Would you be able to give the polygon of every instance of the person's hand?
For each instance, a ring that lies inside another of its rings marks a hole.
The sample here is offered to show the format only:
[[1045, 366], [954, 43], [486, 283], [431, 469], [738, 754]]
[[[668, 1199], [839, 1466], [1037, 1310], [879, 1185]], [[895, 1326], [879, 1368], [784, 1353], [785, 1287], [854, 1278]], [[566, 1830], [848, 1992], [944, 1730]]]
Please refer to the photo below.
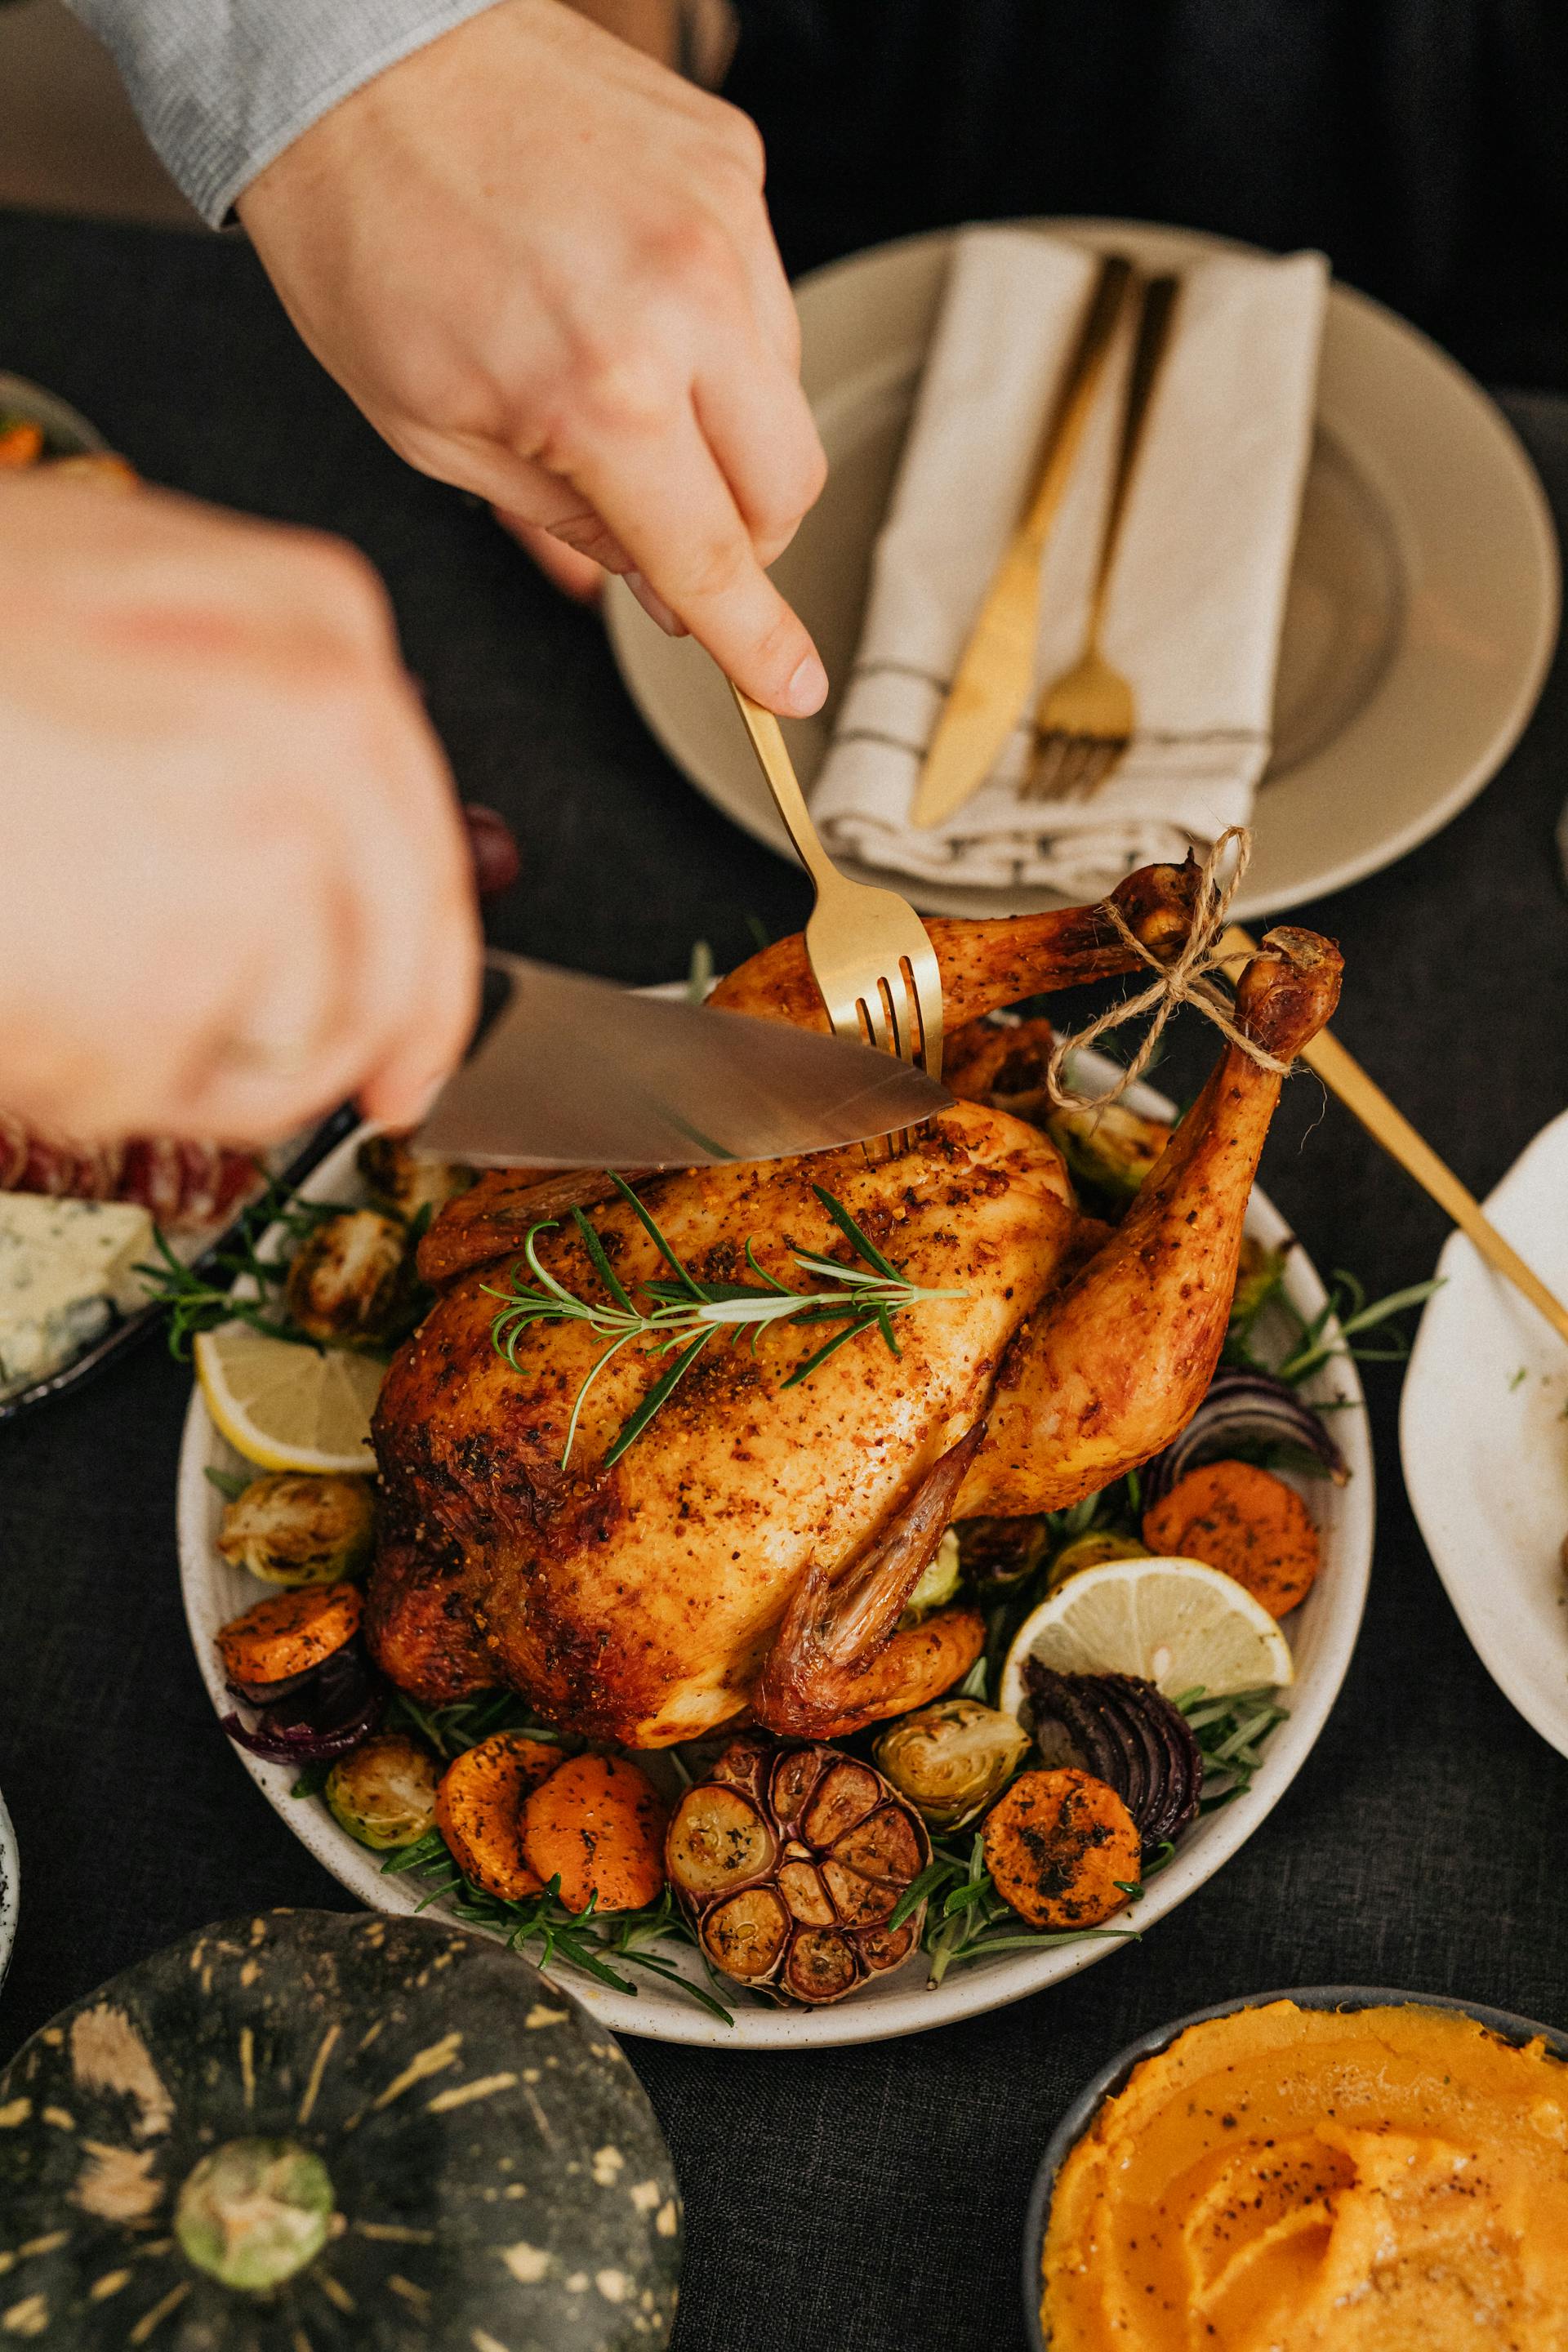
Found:
[[779, 713], [818, 708], [827, 683], [807, 634], [764, 573], [822, 487], [825, 461], [798, 379], [798, 325], [762, 200], [762, 144], [748, 120], [552, 0], [503, 0], [362, 86], [310, 127], [240, 194], [239, 214], [300, 332], [385, 437], [411, 462], [628, 577], [656, 618], [687, 625], [742, 687]]
[[354, 1092], [368, 1114], [394, 1124], [410, 1121], [463, 1051], [477, 1010], [479, 944], [469, 856], [445, 761], [400, 660], [386, 598], [368, 563], [340, 542], [218, 512], [150, 490], [122, 499], [37, 475], [0, 488], [0, 1107], [45, 1131], [91, 1140], [141, 1132], [248, 1143], [275, 1139]]

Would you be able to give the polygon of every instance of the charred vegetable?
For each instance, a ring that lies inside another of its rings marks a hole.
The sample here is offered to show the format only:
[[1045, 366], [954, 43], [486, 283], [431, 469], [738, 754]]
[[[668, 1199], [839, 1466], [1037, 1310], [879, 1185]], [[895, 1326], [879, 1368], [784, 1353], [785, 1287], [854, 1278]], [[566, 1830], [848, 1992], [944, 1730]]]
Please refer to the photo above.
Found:
[[427, 1833], [435, 1823], [437, 1772], [430, 1752], [404, 1733], [384, 1732], [365, 1740], [334, 1765], [323, 1789], [326, 1801], [336, 1820], [358, 1843], [378, 1851], [408, 1845]]
[[657, 1790], [638, 1767], [620, 1757], [584, 1755], [560, 1765], [528, 1795], [522, 1810], [522, 1850], [527, 1862], [544, 1885], [558, 1878], [560, 1900], [568, 1910], [580, 1914], [592, 1905], [600, 1913], [637, 1910], [657, 1901], [665, 1885], [663, 1849], [668, 1812]]
[[1155, 1505], [1193, 1468], [1218, 1457], [1234, 1455], [1242, 1441], [1294, 1449], [1316, 1462], [1338, 1486], [1349, 1480], [1349, 1467], [1323, 1420], [1289, 1386], [1263, 1371], [1223, 1370], [1215, 1376], [1192, 1421], [1173, 1444], [1148, 1464], [1142, 1475], [1145, 1507]]
[[1183, 1715], [1152, 1684], [1130, 1675], [1059, 1674], [1030, 1657], [1023, 1670], [1032, 1728], [1046, 1763], [1079, 1767], [1116, 1790], [1138, 1827], [1145, 1860], [1180, 1835], [1196, 1816], [1203, 1780], [1203, 1763], [1196, 1738]]
[[279, 1473], [257, 1476], [225, 1511], [216, 1549], [229, 1562], [263, 1580], [291, 1588], [328, 1584], [356, 1575], [367, 1564], [373, 1546], [374, 1502], [368, 1480], [351, 1476]]
[[522, 1902], [542, 1894], [543, 1882], [523, 1855], [521, 1811], [527, 1799], [563, 1761], [560, 1746], [519, 1732], [493, 1734], [458, 1755], [442, 1777], [436, 1801], [436, 1822], [458, 1866], [472, 1883], [504, 1902]]
[[1125, 1905], [1141, 1874], [1141, 1843], [1138, 1827], [1115, 1789], [1079, 1769], [1067, 1769], [1026, 1772], [1015, 1780], [986, 1818], [984, 1832], [984, 1856], [996, 1889], [1012, 1907], [1034, 1927], [1059, 1932], [1092, 1928]]
[[317, 1667], [269, 1684], [229, 1682], [235, 1696], [259, 1711], [248, 1727], [235, 1713], [221, 1717], [223, 1728], [235, 1742], [267, 1760], [300, 1765], [324, 1761], [347, 1754], [378, 1727], [384, 1706], [384, 1687], [371, 1664], [362, 1640], [356, 1635], [333, 1651]]
[[1245, 1337], [1269, 1298], [1280, 1288], [1288, 1260], [1288, 1250], [1271, 1250], [1251, 1235], [1243, 1235], [1230, 1318], [1231, 1330]]
[[966, 1675], [982, 1654], [985, 1643], [985, 1620], [977, 1610], [958, 1604], [934, 1609], [913, 1622], [903, 1622], [853, 1681], [853, 1705], [846, 1716], [820, 1725], [820, 1736], [826, 1740], [847, 1737], [868, 1723], [901, 1715], [934, 1701]]
[[1075, 1181], [1110, 1208], [1125, 1208], [1136, 1195], [1168, 1143], [1172, 1130], [1169, 1123], [1145, 1118], [1117, 1102], [1094, 1108], [1052, 1108], [1042, 1122], [1059, 1150]]
[[672, 2326], [681, 2221], [672, 2169], [646, 2098], [620, 2052], [560, 1988], [492, 1941], [428, 1921], [305, 1912], [247, 1916], [185, 1938], [68, 2010], [26, 2044], [0, 2081], [0, 2210], [5, 2215], [5, 2341], [37, 2339], [81, 2352], [472, 2352], [472, 2347], [547, 2346], [557, 2352], [659, 2352]]
[[874, 1752], [879, 1768], [897, 1791], [913, 1804], [929, 1826], [944, 1831], [958, 1828], [980, 1813], [1016, 1769], [1030, 1742], [1016, 1719], [973, 1699], [945, 1699], [902, 1718], [877, 1740]]
[[1051, 1559], [1047, 1587], [1052, 1590], [1080, 1570], [1112, 1560], [1150, 1556], [1143, 1545], [1111, 1529], [1094, 1529], [1069, 1540]]
[[460, 1164], [444, 1162], [412, 1151], [405, 1135], [382, 1133], [365, 1139], [355, 1155], [360, 1175], [377, 1204], [410, 1223], [424, 1212], [433, 1213], [475, 1181], [475, 1171]]
[[910, 1595], [901, 1622], [905, 1626], [918, 1622], [923, 1618], [952, 1601], [958, 1589], [962, 1575], [960, 1546], [956, 1530], [950, 1527], [944, 1533], [936, 1552]]
[[1022, 1585], [1038, 1568], [1049, 1545], [1048, 1528], [1043, 1517], [1022, 1517], [1015, 1518], [981, 1517], [956, 1522], [953, 1531], [958, 1540], [963, 1575], [984, 1602]]
[[1300, 1496], [1268, 1470], [1242, 1461], [1213, 1461], [1189, 1472], [1143, 1516], [1143, 1535], [1154, 1552], [1198, 1559], [1231, 1576], [1279, 1619], [1305, 1599], [1319, 1571], [1320, 1549], [1317, 1528]]
[[229, 1685], [247, 1695], [259, 1688], [269, 1698], [283, 1695], [274, 1686], [307, 1674], [351, 1640], [359, 1630], [363, 1607], [359, 1588], [349, 1581], [341, 1581], [331, 1585], [280, 1593], [258, 1602], [222, 1628], [216, 1639]]
[[301, 1332], [321, 1343], [374, 1349], [390, 1343], [407, 1312], [414, 1287], [406, 1227], [402, 1220], [372, 1209], [346, 1210], [317, 1221], [290, 1264], [284, 1289], [288, 1307]]
[[891, 1932], [886, 1925], [904, 1891], [931, 1862], [930, 1840], [919, 1816], [879, 1771], [833, 1748], [813, 1742], [776, 1742], [745, 1734], [723, 1751], [708, 1778], [687, 1790], [670, 1824], [665, 1853], [669, 1875], [713, 1965], [724, 1973], [773, 1997], [816, 2005], [835, 2002], [877, 1974], [897, 1966], [917, 1947], [925, 1913], [921, 1903]]

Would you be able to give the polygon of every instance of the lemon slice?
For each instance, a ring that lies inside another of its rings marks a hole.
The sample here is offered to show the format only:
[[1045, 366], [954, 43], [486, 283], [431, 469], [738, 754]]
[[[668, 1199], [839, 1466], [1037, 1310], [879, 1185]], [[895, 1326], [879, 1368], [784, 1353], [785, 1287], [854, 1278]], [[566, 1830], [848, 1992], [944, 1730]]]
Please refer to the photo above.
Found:
[[1016, 1716], [1025, 1700], [1023, 1662], [1031, 1655], [1058, 1672], [1119, 1672], [1148, 1679], [1173, 1700], [1200, 1686], [1211, 1697], [1290, 1684], [1294, 1670], [1289, 1647], [1269, 1612], [1235, 1580], [1208, 1565], [1183, 1559], [1145, 1558], [1108, 1561], [1073, 1575], [1026, 1618], [1008, 1652], [998, 1704]]
[[241, 1454], [265, 1470], [344, 1474], [373, 1473], [376, 1465], [370, 1440], [370, 1419], [386, 1369], [381, 1360], [352, 1350], [331, 1348], [323, 1350], [268, 1337], [237, 1319], [196, 1337], [194, 1354], [196, 1374], [209, 1413], [223, 1436]]

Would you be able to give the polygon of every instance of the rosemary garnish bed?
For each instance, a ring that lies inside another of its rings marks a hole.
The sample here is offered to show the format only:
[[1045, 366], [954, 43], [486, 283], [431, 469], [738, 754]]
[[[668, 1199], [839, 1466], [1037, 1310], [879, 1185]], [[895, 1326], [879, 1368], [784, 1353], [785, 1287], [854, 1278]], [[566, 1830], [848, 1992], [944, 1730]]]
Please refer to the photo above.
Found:
[[384, 1874], [418, 1874], [426, 1889], [416, 1911], [441, 1903], [451, 1916], [495, 1934], [511, 1950], [525, 1954], [543, 1969], [558, 1956], [606, 1987], [635, 1996], [640, 1989], [622, 1969], [628, 1967], [644, 1970], [668, 1984], [729, 2025], [734, 2018], [713, 1995], [682, 1973], [675, 1961], [650, 1948], [666, 1939], [690, 1946], [695, 1942], [667, 1885], [658, 1903], [641, 1910], [597, 1916], [593, 1896], [582, 1912], [570, 1912], [560, 1902], [560, 1877], [552, 1877], [540, 1895], [523, 1903], [505, 1902], [473, 1885], [459, 1870], [438, 1831], [433, 1830], [416, 1843], [390, 1853], [381, 1865]]
[[[542, 1969], [557, 1956], [614, 1990], [635, 1995], [639, 1988], [623, 1970], [637, 1968], [674, 1987], [729, 2025], [732, 2014], [711, 1993], [682, 1974], [675, 1960], [650, 1948], [664, 1941], [693, 1947], [696, 1942], [668, 1886], [657, 1903], [636, 1911], [597, 1915], [595, 1898], [579, 1914], [561, 1904], [559, 1877], [550, 1880], [540, 1895], [521, 1903], [503, 1901], [465, 1877], [437, 1829], [414, 1843], [393, 1851], [381, 1864], [384, 1874], [418, 1874], [424, 1890], [417, 1910], [440, 1903], [452, 1916], [499, 1936], [511, 1950], [524, 1952]], [[515, 1693], [500, 1689], [439, 1708], [425, 1708], [401, 1693], [393, 1694], [386, 1717], [387, 1727], [413, 1731], [447, 1761], [500, 1732], [521, 1731], [533, 1740], [557, 1741], [562, 1735], [541, 1720]], [[315, 1793], [298, 1786], [295, 1794]]]

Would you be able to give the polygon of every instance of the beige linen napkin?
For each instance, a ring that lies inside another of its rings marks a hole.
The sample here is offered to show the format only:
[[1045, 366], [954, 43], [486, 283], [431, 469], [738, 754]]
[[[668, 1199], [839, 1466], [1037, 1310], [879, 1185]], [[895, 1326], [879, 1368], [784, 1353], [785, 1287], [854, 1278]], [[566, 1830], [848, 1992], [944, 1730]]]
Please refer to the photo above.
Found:
[[[1310, 438], [1327, 267], [1311, 252], [1277, 259], [1216, 253], [1184, 270], [1173, 330], [1132, 489], [1108, 604], [1102, 650], [1133, 681], [1140, 727], [1127, 755], [1098, 796], [1085, 804], [1019, 801], [1031, 740], [1026, 724], [1016, 729], [987, 782], [942, 827], [917, 831], [908, 815], [924, 751], [984, 594], [1037, 471], [1043, 426], [1080, 325], [1098, 261], [1081, 247], [1038, 231], [979, 227], [961, 235], [873, 571], [861, 645], [811, 805], [832, 850], [921, 878], [970, 885], [1056, 887], [1076, 898], [1095, 896], [1135, 866], [1206, 848], [1226, 826], [1249, 821], [1256, 782], [1266, 763], [1279, 636]], [[1034, 699], [1080, 650], [1117, 440], [1131, 329], [1127, 320], [1045, 556]]]

